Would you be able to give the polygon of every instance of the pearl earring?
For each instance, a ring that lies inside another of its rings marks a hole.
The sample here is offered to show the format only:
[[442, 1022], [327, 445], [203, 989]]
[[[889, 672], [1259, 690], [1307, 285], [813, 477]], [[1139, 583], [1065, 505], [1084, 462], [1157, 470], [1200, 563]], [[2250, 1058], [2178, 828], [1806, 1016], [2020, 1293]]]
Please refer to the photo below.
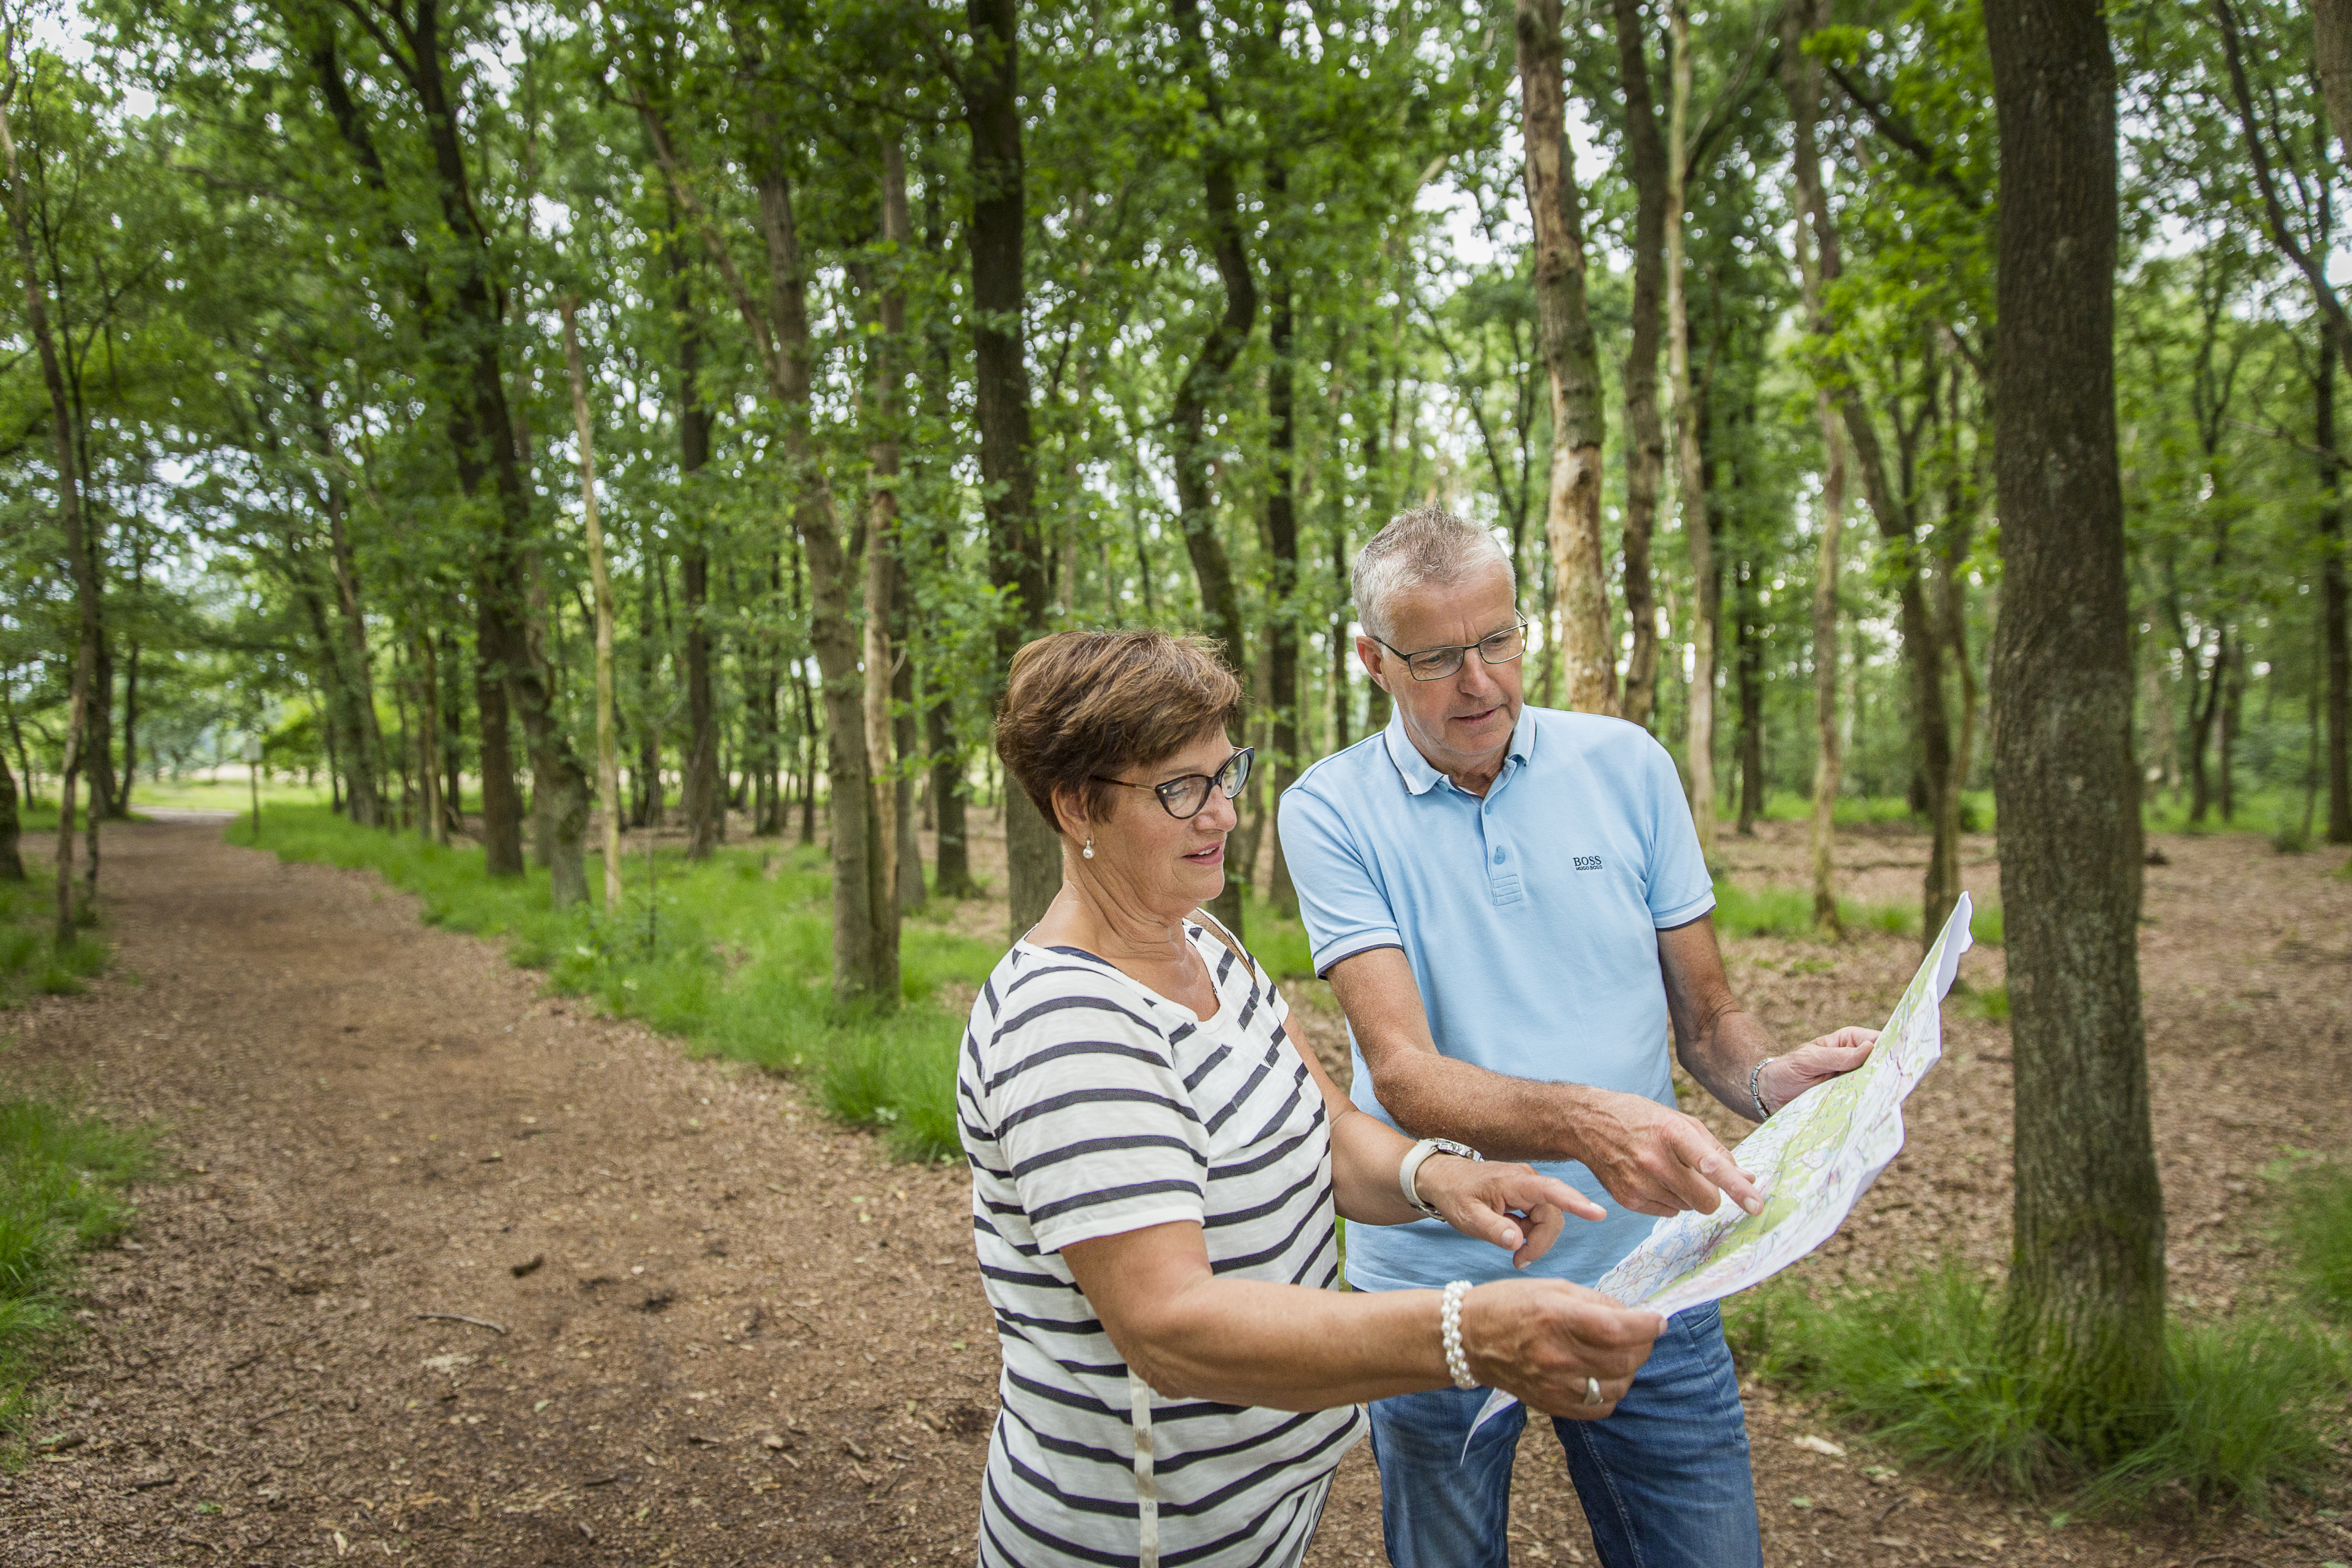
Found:
[[1082, 858], [1090, 860], [1095, 858], [1095, 852], [1093, 839], [1089, 836], [1082, 850]]

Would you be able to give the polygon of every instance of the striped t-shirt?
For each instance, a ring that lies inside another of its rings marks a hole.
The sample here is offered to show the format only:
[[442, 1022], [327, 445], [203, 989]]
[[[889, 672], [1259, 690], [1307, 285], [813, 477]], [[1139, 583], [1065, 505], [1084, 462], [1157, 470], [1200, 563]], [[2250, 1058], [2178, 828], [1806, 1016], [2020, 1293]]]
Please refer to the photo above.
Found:
[[[1071, 1244], [1176, 1221], [1200, 1222], [1216, 1274], [1328, 1289], [1338, 1279], [1328, 1123], [1319, 1091], [1283, 1026], [1287, 1009], [1269, 982], [1197, 926], [1185, 932], [1213, 973], [1220, 1011], [1205, 1023], [1084, 951], [1017, 943], [995, 969], [974, 1005], [958, 1073], [961, 1135], [972, 1171], [975, 1242], [1002, 1345], [1001, 1405], [985, 1471], [979, 1562], [1010, 1568], [1137, 1563], [1139, 1519], [1129, 1372], [1059, 1255]], [[1306, 1414], [1152, 1396], [1150, 1423], [1161, 1564], [1277, 1568], [1297, 1563], [1319, 1517], [1333, 1469], [1364, 1426], [1357, 1405]]]

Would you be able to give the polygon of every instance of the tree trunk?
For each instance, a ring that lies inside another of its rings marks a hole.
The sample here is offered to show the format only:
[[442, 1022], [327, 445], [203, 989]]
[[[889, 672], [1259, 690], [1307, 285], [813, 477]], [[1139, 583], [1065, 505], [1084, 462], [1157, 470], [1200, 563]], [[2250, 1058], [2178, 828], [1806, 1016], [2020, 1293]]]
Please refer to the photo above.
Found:
[[685, 623], [683, 652], [688, 736], [682, 779], [682, 804], [688, 837], [688, 859], [708, 860], [720, 837], [717, 718], [712, 687], [709, 597], [709, 517], [695, 479], [709, 462], [715, 416], [699, 395], [699, 334], [683, 247], [671, 247], [675, 300], [680, 323], [677, 371], [679, 407], [680, 465], [686, 505], [679, 560]]
[[898, 574], [893, 601], [893, 641], [898, 650], [894, 662], [891, 692], [891, 735], [897, 761], [894, 777], [895, 812], [897, 826], [897, 904], [901, 912], [921, 910], [927, 903], [927, 890], [918, 837], [918, 769], [913, 765], [920, 748], [914, 664], [909, 645], [909, 596], [905, 571]]
[[[2352, 657], [2347, 657], [2347, 599], [2343, 501], [2344, 465], [2337, 449], [2335, 397], [2337, 361], [2332, 340], [2322, 332], [2315, 395], [2315, 443], [2318, 448], [2323, 502], [2318, 517], [2321, 591], [2320, 630], [2326, 677], [2326, 741], [2328, 805], [2326, 837], [2331, 843], [2352, 843]], [[2347, 9], [2341, 0], [2321, 0], [2314, 15], [2332, 4], [2339, 13]], [[2352, 19], [2338, 15], [2336, 23], [2352, 36]], [[2352, 37], [2347, 37], [2345, 49], [2352, 54]]]
[[335, 583], [338, 616], [343, 645], [338, 660], [348, 664], [344, 673], [352, 715], [351, 736], [354, 756], [352, 771], [352, 820], [360, 826], [383, 826], [385, 810], [381, 778], [385, 763], [382, 731], [376, 719], [366, 624], [346, 521], [345, 493], [340, 479], [330, 477], [326, 486], [326, 510], [329, 525], [329, 559]]
[[124, 690], [125, 701], [122, 729], [123, 743], [123, 763], [118, 805], [126, 819], [130, 815], [138, 763], [137, 731], [141, 645], [135, 639], [129, 642]]
[[[760, 344], [771, 396], [782, 417], [782, 452], [796, 489], [793, 523], [810, 574], [810, 640], [823, 680], [831, 805], [828, 854], [832, 864], [833, 981], [835, 1001], [891, 1008], [900, 994], [895, 910], [886, 897], [877, 903], [873, 851], [873, 796], [862, 691], [859, 638], [851, 613], [852, 563], [838, 531], [833, 497], [811, 434], [811, 352], [805, 280], [789, 183], [781, 167], [772, 127], [760, 124], [751, 169], [768, 266], [770, 298], [763, 309], [730, 268], [728, 279], [740, 310]], [[887, 921], [888, 942], [877, 941]]]
[[[967, 19], [975, 44], [962, 83], [975, 195], [967, 236], [972, 279], [974, 416], [980, 438], [983, 510], [989, 538], [990, 580], [1010, 612], [998, 623], [992, 700], [1000, 692], [1013, 653], [1046, 628], [1049, 603], [1034, 505], [1030, 396], [1025, 360], [1024, 244], [1027, 221], [1019, 88], [1018, 0], [967, 0]], [[1005, 808], [1011, 936], [1016, 940], [1042, 917], [1061, 887], [1061, 837], [1018, 789], [1013, 789]]]
[[1757, 623], [1757, 565], [1743, 558], [1736, 565], [1735, 640], [1736, 682], [1738, 702], [1738, 799], [1736, 832], [1742, 837], [1754, 837], [1756, 820], [1763, 806], [1761, 675], [1762, 630]]
[[2234, 640], [2229, 658], [2218, 674], [2221, 681], [2218, 753], [2218, 804], [2221, 820], [2226, 826], [2234, 820], [2236, 804], [2234, 787], [2234, 747], [2242, 727], [2246, 657], [2244, 637]]
[[638, 750], [634, 770], [633, 827], [659, 828], [665, 816], [661, 748], [665, 707], [656, 689], [660, 624], [656, 616], [656, 590], [666, 570], [652, 524], [649, 520], [640, 524], [637, 647], [637, 681], [641, 707], [638, 718]]
[[2226, 625], [2220, 628], [2210, 666], [2192, 648], [2189, 652], [2189, 668], [2197, 682], [2190, 690], [2189, 775], [2191, 789], [2190, 823], [2201, 825], [2208, 817], [2213, 801], [2208, 762], [2214, 725], [2220, 712], [2224, 670], [2230, 655], [2231, 642]]
[[441, 776], [439, 719], [442, 706], [439, 676], [432, 636], [429, 630], [415, 634], [413, 648], [417, 679], [416, 760], [419, 777], [420, 799], [416, 827], [423, 841], [446, 846], [448, 835]]
[[878, 331], [871, 341], [869, 365], [873, 438], [869, 443], [869, 493], [865, 548], [862, 717], [870, 782], [867, 859], [877, 968], [897, 973], [899, 923], [899, 795], [890, 710], [896, 659], [891, 629], [898, 597], [899, 350], [905, 332], [906, 298], [902, 275], [911, 240], [903, 149], [896, 121], [885, 121], [880, 138], [883, 242], [889, 248], [877, 296]]
[[1350, 583], [1348, 532], [1343, 503], [1336, 496], [1331, 524], [1331, 562], [1334, 607], [1328, 634], [1329, 657], [1328, 690], [1332, 753], [1347, 749], [1351, 743], [1352, 687], [1350, 669], [1353, 663], [1351, 639], [1348, 637]]
[[112, 644], [106, 624], [106, 593], [101, 543], [102, 523], [100, 516], [89, 517], [92, 579], [98, 587], [100, 620], [98, 659], [89, 689], [89, 734], [86, 740], [86, 769], [90, 793], [90, 806], [86, 826], [87, 842], [95, 857], [99, 825], [102, 820], [118, 819], [126, 815], [121, 805], [113, 764], [112, 722], [114, 676]]
[[1825, 456], [1820, 533], [1817, 540], [1812, 615], [1817, 756], [1813, 780], [1810, 841], [1814, 921], [1818, 927], [1834, 935], [1843, 931], [1836, 896], [1834, 853], [1834, 810], [1843, 773], [1843, 751], [1838, 715], [1838, 589], [1846, 472], [1843, 437], [1825, 393], [1816, 399]]
[[[1814, 398], [1823, 452], [1822, 521], [1817, 542], [1811, 617], [1817, 756], [1813, 778], [1810, 840], [1813, 912], [1816, 927], [1835, 936], [1843, 931], [1836, 898], [1834, 810], [1843, 775], [1843, 740], [1838, 718], [1838, 587], [1847, 474], [1843, 434], [1828, 390], [1820, 387]], [[1825, 0], [1810, 0], [1783, 11], [1782, 61], [1792, 129], [1792, 162], [1798, 208], [1796, 237], [1808, 331], [1825, 341], [1833, 330], [1825, 301], [1827, 286], [1842, 273], [1842, 260], [1821, 174], [1817, 136], [1821, 64], [1803, 56], [1803, 42], [1826, 16]]]
[[1844, 426], [1880, 536], [1892, 547], [1890, 566], [1895, 578], [1900, 631], [1915, 735], [1920, 749], [1917, 783], [1925, 791], [1933, 836], [1923, 883], [1923, 942], [1933, 941], [1959, 893], [1957, 790], [1953, 786], [1952, 742], [1942, 668], [1947, 639], [1941, 618], [1929, 605], [1908, 498], [1898, 494], [1888, 477], [1875, 424], [1850, 385], [1837, 395]]
[[1691, 561], [1695, 602], [1692, 624], [1693, 661], [1686, 721], [1685, 754], [1694, 825], [1706, 865], [1717, 866], [1718, 795], [1714, 763], [1717, 669], [1716, 636], [1720, 616], [1719, 592], [1701, 440], [1702, 409], [1692, 379], [1684, 235], [1689, 104], [1692, 84], [1688, 13], [1685, 0], [1674, 0], [1670, 12], [1673, 54], [1666, 161], [1667, 195], [1664, 226], [1667, 346], [1676, 437], [1679, 503]]
[[1580, 201], [1566, 137], [1559, 0], [1516, 0], [1517, 56], [1522, 94], [1526, 184], [1534, 236], [1534, 286], [1539, 342], [1550, 388], [1552, 437], [1546, 526], [1554, 571], [1568, 706], [1578, 710], [1614, 715], [1618, 703], [1601, 525], [1601, 454], [1605, 419], [1596, 343], [1588, 311]]
[[2053, 1436], [2073, 1453], [2103, 1461], [2159, 1415], [2165, 1372], [2164, 1205], [2152, 1145], [2137, 964], [2142, 831], [2130, 745], [2132, 673], [2113, 381], [2113, 285], [2117, 228], [2115, 74], [2099, 0], [1985, 0], [2000, 147], [1997, 305], [2002, 342], [1992, 392], [1995, 460], [2005, 565], [1992, 687], [1994, 767], [2015, 1060], [2014, 1240], [2006, 1330], [2041, 1382]]
[[[1293, 601], [1299, 578], [1295, 466], [1297, 437], [1293, 359], [1295, 326], [1293, 287], [1287, 260], [1278, 245], [1268, 247], [1270, 363], [1267, 370], [1268, 472], [1265, 518], [1270, 565], [1266, 637], [1266, 684], [1270, 700], [1272, 793], [1276, 801], [1298, 776], [1302, 763], [1299, 717], [1298, 625]], [[1297, 900], [1277, 833], [1275, 838], [1267, 886], [1269, 904], [1286, 919], [1297, 919]], [[1287, 170], [1278, 159], [1269, 161], [1266, 173], [1268, 205], [1281, 201], [1287, 193]]]
[[[1180, 54], [1201, 98], [1202, 182], [1211, 251], [1223, 289], [1222, 310], [1178, 386], [1170, 421], [1181, 533], [1198, 585], [1203, 630], [1248, 692], [1251, 684], [1239, 591], [1217, 527], [1217, 507], [1211, 477], [1213, 459], [1206, 437], [1207, 412], [1220, 397], [1254, 327], [1258, 296], [1244, 244], [1232, 153], [1227, 144], [1221, 89], [1211, 61], [1198, 0], [1171, 0]], [[1238, 938], [1244, 937], [1244, 889], [1252, 868], [1229, 855], [1223, 890], [1206, 908]], [[1246, 734], [1250, 716], [1244, 710], [1234, 718]], [[1008, 788], [1008, 800], [1022, 792]]]
[[0, 881], [22, 883], [27, 879], [19, 850], [20, 823], [18, 792], [15, 778], [7, 766], [4, 754], [0, 756]]
[[1665, 147], [1660, 136], [1649, 71], [1642, 0], [1613, 0], [1620, 81], [1624, 101], [1627, 165], [1636, 195], [1633, 248], [1632, 321], [1622, 375], [1625, 414], [1626, 489], [1622, 540], [1626, 616], [1633, 640], [1623, 687], [1622, 717], [1646, 727], [1654, 724], [1659, 657], [1656, 601], [1653, 585], [1652, 544], [1663, 473], [1664, 442], [1658, 405], [1658, 377], [1668, 179]]
[[491, 606], [502, 589], [486, 561], [476, 573], [476, 642], [475, 683], [482, 837], [488, 876], [520, 877], [524, 871], [521, 836], [522, 803], [513, 769], [507, 684], [506, 620]]
[[[462, 784], [464, 701], [460, 680], [454, 676], [443, 681], [442, 734], [440, 750], [445, 772], [443, 800], [445, 827], [440, 841], [446, 844], [450, 834], [464, 834]], [[459, 646], [455, 631], [442, 630], [436, 668], [454, 669], [457, 662]]]
[[[59, 776], [59, 819], [55, 863], [55, 945], [61, 950], [73, 942], [76, 923], [71, 894], [76, 774], [89, 719], [90, 684], [100, 658], [100, 628], [96, 574], [87, 539], [70, 403], [47, 312], [31, 226], [28, 199], [5, 100], [0, 100], [0, 156], [5, 156], [9, 223], [17, 249], [29, 326], [36, 343], [50, 406], [53, 455], [58, 467], [59, 517], [77, 602], [77, 639], [69, 682], [68, 718]], [[93, 895], [97, 870], [96, 842], [93, 837], [89, 875]], [[11, 50], [6, 64], [12, 74], [17, 66]]]
[[596, 494], [593, 421], [586, 395], [585, 374], [576, 326], [576, 300], [568, 295], [560, 302], [579, 456], [584, 527], [593, 596], [598, 798], [602, 815], [604, 910], [617, 914], [623, 905], [619, 786], [614, 665], [614, 605]]
[[2310, 0], [2309, 8], [2313, 25], [2316, 74], [2320, 82], [2328, 121], [2342, 142], [2346, 165], [2352, 165], [2352, 0]]

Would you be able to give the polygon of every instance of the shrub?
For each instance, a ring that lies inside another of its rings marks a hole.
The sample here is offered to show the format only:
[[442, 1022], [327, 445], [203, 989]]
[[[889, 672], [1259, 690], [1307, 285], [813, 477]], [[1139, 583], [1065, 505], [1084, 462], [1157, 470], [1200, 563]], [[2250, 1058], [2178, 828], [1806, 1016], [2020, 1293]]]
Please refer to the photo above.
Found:
[[2055, 1423], [2043, 1417], [2048, 1389], [2033, 1366], [2021, 1364], [2001, 1333], [2001, 1292], [1954, 1264], [1890, 1288], [1817, 1301], [1782, 1281], [1727, 1303], [1727, 1335], [1746, 1372], [1811, 1394], [1900, 1455], [2028, 1495], [2067, 1489], [2078, 1512], [2129, 1510], [2177, 1493], [2198, 1504], [2231, 1501], [2265, 1515], [2274, 1489], [2306, 1489], [2328, 1470], [2330, 1402], [2339, 1403], [2347, 1375], [2342, 1347], [2302, 1327], [2253, 1314], [2216, 1324], [2175, 1324], [2168, 1332], [2168, 1392], [2135, 1447], [2101, 1463], [2070, 1452], [2051, 1436]]

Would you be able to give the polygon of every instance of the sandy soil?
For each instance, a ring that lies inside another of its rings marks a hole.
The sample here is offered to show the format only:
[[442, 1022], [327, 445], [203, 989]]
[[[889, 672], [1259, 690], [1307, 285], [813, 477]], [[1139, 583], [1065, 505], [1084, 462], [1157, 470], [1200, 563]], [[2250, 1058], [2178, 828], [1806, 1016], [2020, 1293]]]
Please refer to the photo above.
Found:
[[[94, 1260], [78, 1341], [33, 1460], [0, 1481], [0, 1564], [308, 1563], [383, 1555], [433, 1563], [968, 1563], [996, 1368], [992, 1326], [970, 1258], [962, 1173], [891, 1163], [875, 1141], [826, 1124], [787, 1081], [681, 1057], [675, 1044], [549, 997], [486, 943], [421, 927], [414, 901], [371, 879], [224, 847], [209, 826], [158, 823], [110, 829], [102, 889], [118, 963], [85, 997], [47, 1000], [14, 1014], [0, 1082], [43, 1084], [95, 1108], [164, 1121], [184, 1175], [147, 1192], [137, 1240]], [[2174, 1290], [2195, 1311], [2265, 1299], [2273, 1269], [2258, 1172], [2284, 1148], [2352, 1147], [2352, 885], [2328, 878], [2335, 858], [2276, 858], [2255, 838], [2167, 839], [2169, 866], [2150, 870], [2144, 956], [2158, 1134], [2172, 1220]], [[2352, 1561], [2344, 1496], [2286, 1506], [2275, 1530], [2232, 1519], [2053, 1530], [2042, 1514], [1910, 1475], [1867, 1477], [1864, 1447], [1835, 1459], [1795, 1442], [1836, 1433], [1796, 1402], [1751, 1389], [1748, 1405], [1771, 1563], [2283, 1564]], [[1912, 1146], [1808, 1272], [1865, 1279], [1953, 1253], [1993, 1267], [2006, 1249], [2007, 1029], [1953, 1011], [1948, 1059], [1914, 1098]], [[1784, 1039], [1883, 1016], [1915, 962], [1910, 942], [1873, 937], [1840, 947], [1758, 940], [1730, 945], [1735, 982]], [[1527, 1437], [1511, 1534], [1520, 1562], [1594, 1560], [1548, 1430]], [[1310, 1563], [1380, 1562], [1376, 1479], [1362, 1450], [1349, 1457]], [[1885, 833], [1844, 847], [1856, 890], [1877, 899], [1915, 893], [1921, 842]], [[1773, 827], [1727, 847], [1744, 876], [1798, 878], [1800, 835]], [[1324, 987], [1297, 987], [1300, 1022], [1327, 1057], [1345, 1047]], [[1971, 885], [1995, 890], [1988, 840], [1969, 845]], [[1001, 931], [1002, 904], [961, 910], [957, 924]], [[1973, 984], [1999, 984], [1995, 949], [1968, 960]], [[984, 877], [1002, 849], [976, 844]]]

